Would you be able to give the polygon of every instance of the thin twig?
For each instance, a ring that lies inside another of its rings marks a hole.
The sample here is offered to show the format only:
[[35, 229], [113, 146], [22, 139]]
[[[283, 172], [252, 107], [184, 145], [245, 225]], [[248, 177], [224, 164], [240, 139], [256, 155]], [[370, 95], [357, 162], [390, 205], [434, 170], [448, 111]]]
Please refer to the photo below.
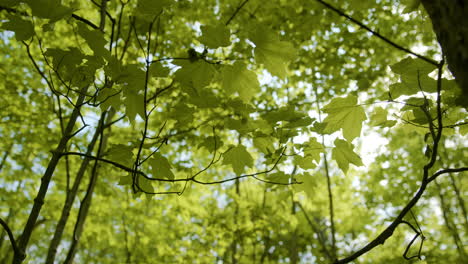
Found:
[[249, 0], [244, 0], [236, 9], [229, 19], [227, 20], [225, 24], [226, 26], [229, 25], [229, 24], [234, 18], [243, 7]]
[[398, 49], [405, 52], [413, 55], [433, 65], [437, 66], [440, 64], [439, 63], [429, 58], [414, 52], [394, 42], [386, 37], [375, 31], [370, 28], [361, 22], [328, 3], [322, 0], [316, 0], [329, 9], [333, 11], [339, 15], [344, 17], [354, 23], [385, 42]]

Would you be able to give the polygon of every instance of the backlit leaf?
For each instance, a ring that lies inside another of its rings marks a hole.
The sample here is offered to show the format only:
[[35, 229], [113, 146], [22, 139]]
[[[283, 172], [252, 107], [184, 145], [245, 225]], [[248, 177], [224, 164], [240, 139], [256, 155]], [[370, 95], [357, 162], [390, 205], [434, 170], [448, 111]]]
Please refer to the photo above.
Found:
[[200, 27], [202, 32], [202, 35], [200, 39], [200, 42], [204, 44], [209, 48], [212, 48], [225, 47], [230, 45], [230, 31], [224, 24], [218, 23], [214, 25], [205, 25]]
[[263, 64], [268, 71], [272, 74], [282, 79], [286, 77], [287, 73], [287, 67], [288, 63], [294, 59], [296, 54], [296, 51], [294, 47], [290, 42], [284, 41], [280, 41], [277, 36], [264, 26], [258, 26], [251, 34], [250, 40], [256, 45], [255, 50], [254, 50], [256, 62]]
[[344, 140], [340, 139], [336, 139], [334, 143], [335, 147], [333, 148], [332, 157], [337, 163], [339, 168], [345, 173], [348, 171], [349, 165], [349, 164], [353, 164], [357, 166], [363, 166], [363, 164], [360, 157], [353, 150], [353, 145], [348, 142]]
[[357, 97], [350, 95], [348, 97], [342, 98], [336, 98], [332, 100], [329, 104], [323, 107], [323, 111], [329, 115], [323, 121], [326, 125], [324, 132], [329, 133], [342, 129], [344, 138], [351, 142], [355, 138], [359, 136], [361, 131], [362, 126], [362, 122], [367, 119], [366, 115], [362, 106], [357, 105]]
[[230, 164], [237, 175], [241, 174], [245, 171], [245, 167], [249, 167], [253, 166], [253, 159], [249, 153], [243, 145], [239, 145], [235, 147], [234, 147], [227, 152], [223, 154], [223, 164]]
[[171, 170], [171, 166], [168, 160], [163, 156], [159, 153], [155, 153], [148, 161], [151, 167], [153, 176], [155, 178], [164, 178], [172, 180], [175, 176]]
[[256, 74], [251, 71], [247, 70], [246, 65], [237, 61], [233, 66], [228, 65], [224, 66], [222, 71], [223, 87], [228, 94], [238, 93], [240, 97], [243, 101], [247, 102], [260, 90], [260, 86]]

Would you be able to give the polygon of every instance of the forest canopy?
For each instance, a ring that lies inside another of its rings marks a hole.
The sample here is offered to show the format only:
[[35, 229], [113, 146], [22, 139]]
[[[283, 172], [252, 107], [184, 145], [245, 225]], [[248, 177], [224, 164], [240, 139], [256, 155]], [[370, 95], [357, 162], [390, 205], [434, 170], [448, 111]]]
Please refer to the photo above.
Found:
[[0, 0], [0, 263], [382, 263], [465, 263], [468, 223], [466, 207], [468, 164], [468, 46], [467, 4], [463, 1], [419, 0], [277, 0], [271, 1], [245, 0]]

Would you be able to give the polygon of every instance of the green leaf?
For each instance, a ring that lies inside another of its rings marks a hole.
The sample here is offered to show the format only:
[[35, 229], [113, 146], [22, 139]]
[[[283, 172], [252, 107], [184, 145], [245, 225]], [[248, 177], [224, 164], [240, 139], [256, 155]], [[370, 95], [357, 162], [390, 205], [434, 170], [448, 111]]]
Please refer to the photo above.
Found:
[[429, 63], [420, 59], [416, 58], [407, 57], [399, 62], [392, 65], [390, 67], [393, 72], [399, 75], [409, 75], [411, 76], [418, 75], [419, 72], [420, 77], [421, 76], [426, 75], [430, 73], [436, 69], [436, 66]]
[[171, 0], [138, 0], [137, 7], [135, 11], [136, 16], [137, 15], [141, 15], [145, 16], [149, 19], [153, 18], [158, 15], [163, 11], [163, 9], [168, 7], [175, 1]]
[[302, 174], [298, 174], [294, 176], [294, 177], [298, 183], [299, 182], [302, 184], [293, 185], [292, 189], [296, 192], [303, 192], [310, 198], [315, 198], [317, 195], [317, 183], [315, 179], [313, 178], [321, 178], [316, 175], [313, 176], [308, 173], [304, 173]]
[[272, 182], [275, 183], [284, 184], [288, 184], [290, 181], [291, 176], [286, 174], [285, 173], [280, 171], [280, 172], [273, 173], [268, 175], [267, 180]]
[[181, 100], [181, 102], [174, 106], [169, 114], [169, 117], [175, 120], [179, 123], [178, 126], [183, 125], [190, 124], [193, 120], [195, 109], [192, 107], [187, 106], [185, 102]]
[[344, 138], [351, 142], [355, 138], [359, 136], [361, 131], [362, 126], [362, 122], [367, 119], [366, 115], [362, 106], [357, 105], [357, 96], [350, 95], [345, 98], [336, 98], [332, 100], [329, 104], [323, 107], [323, 111], [329, 115], [323, 121], [326, 125], [323, 133], [331, 133], [336, 131], [342, 129]]
[[213, 65], [206, 62], [202, 60], [198, 60], [194, 62], [186, 61], [180, 62], [179, 64], [183, 68], [178, 69], [176, 73], [175, 79], [181, 83], [184, 87], [197, 90], [206, 86], [210, 84], [216, 72], [216, 70]]
[[294, 157], [294, 164], [298, 165], [301, 168], [306, 170], [315, 168], [317, 166], [314, 162], [314, 160], [312, 156], [302, 156], [298, 155]]
[[172, 171], [171, 170], [171, 165], [167, 159], [159, 153], [155, 153], [148, 161], [152, 169], [152, 173], [154, 178], [164, 178], [168, 179], [173, 180], [175, 177]]
[[149, 72], [151, 77], [167, 77], [170, 71], [169, 68], [164, 67], [160, 62], [155, 62], [150, 65]]
[[96, 99], [100, 102], [100, 107], [102, 111], [104, 111], [108, 109], [108, 108], [112, 106], [115, 110], [119, 110], [121, 103], [122, 105], [121, 98], [121, 93], [119, 90], [111, 88], [106, 87], [106, 88], [100, 90], [98, 94]]
[[152, 181], [140, 175], [137, 175], [137, 185], [141, 190], [142, 191], [146, 193], [154, 193], [154, 188], [152, 184]]
[[108, 51], [105, 47], [107, 41], [106, 41], [102, 32], [98, 30], [92, 30], [88, 27], [82, 23], [81, 23], [79, 24], [78, 25], [78, 34], [80, 34], [85, 40], [88, 45], [94, 53], [94, 55], [101, 56], [108, 58], [110, 57], [110, 53]]
[[69, 48], [69, 50], [65, 50], [56, 48], [51, 48], [47, 49], [44, 55], [49, 56], [47, 57], [52, 57], [52, 64], [55, 70], [58, 71], [64, 68], [69, 71], [73, 71], [73, 69], [77, 67], [83, 60], [85, 56], [76, 48], [72, 47], [74, 48]]
[[254, 51], [255, 57], [256, 62], [263, 64], [265, 67], [271, 74], [283, 79], [287, 76], [287, 66], [290, 61], [294, 59], [296, 55], [296, 51], [293, 45], [289, 42], [284, 41], [280, 41], [277, 36], [264, 26], [259, 26], [256, 30], [251, 33], [250, 39], [256, 46]]
[[223, 67], [222, 74], [223, 81], [222, 82], [223, 87], [227, 94], [234, 94], [236, 91], [244, 102], [248, 102], [254, 95], [258, 93], [260, 89], [260, 85], [257, 76], [254, 72], [247, 70], [246, 65], [240, 62], [236, 62], [233, 66], [227, 65]]
[[42, 18], [48, 19], [52, 22], [57, 21], [67, 16], [71, 16], [74, 10], [72, 8], [65, 6], [61, 4], [61, 0], [24, 0], [30, 7], [32, 11], [32, 15]]
[[363, 164], [360, 157], [353, 150], [353, 145], [346, 141], [341, 139], [336, 139], [334, 143], [335, 145], [332, 152], [332, 157], [337, 163], [339, 168], [345, 173], [348, 171], [349, 165], [349, 164], [353, 164], [357, 166], [363, 166]]
[[410, 95], [415, 94], [421, 91], [431, 92], [435, 92], [437, 89], [437, 81], [427, 75], [437, 68], [437, 67], [419, 59], [408, 57], [395, 64], [390, 66], [392, 71], [400, 76], [400, 82], [390, 85], [390, 93], [393, 99], [395, 99], [402, 95]]
[[130, 121], [134, 121], [135, 118], [137, 114], [144, 119], [145, 115], [144, 102], [144, 96], [140, 94], [133, 91], [129, 90], [131, 91], [125, 92], [124, 106], [125, 104], [126, 110], [126, 114]]
[[301, 120], [305, 118], [308, 118], [308, 114], [296, 111], [295, 110], [295, 106], [293, 105], [287, 105], [289, 106], [282, 107], [278, 109], [272, 110], [271, 110], [263, 115], [262, 117], [270, 123], [275, 124], [279, 121], [288, 121], [292, 123]]
[[255, 147], [263, 153], [268, 154], [273, 153], [275, 150], [273, 143], [275, 139], [273, 137], [259, 136], [253, 138], [253, 143]]
[[198, 148], [204, 148], [208, 151], [212, 153], [215, 149], [215, 146], [217, 150], [218, 149], [223, 146], [224, 143], [222, 142], [220, 137], [216, 136], [215, 137], [211, 136], [209, 136], [203, 140], [203, 142], [198, 145]]
[[371, 120], [371, 124], [375, 126], [382, 127], [390, 127], [394, 126], [397, 122], [398, 121], [392, 120], [388, 120], [387, 118], [388, 112], [384, 109], [381, 107], [376, 107], [370, 118]]
[[15, 32], [15, 36], [16, 40], [21, 41], [27, 40], [31, 38], [31, 37], [35, 35], [33, 23], [27, 20], [23, 20], [21, 17], [14, 15], [8, 15], [8, 19], [10, 20], [2, 24], [1, 28], [6, 30]]
[[113, 145], [112, 145], [107, 154], [108, 158], [112, 161], [116, 162], [123, 165], [127, 166], [127, 167], [132, 165], [134, 161], [133, 158], [133, 147], [124, 145], [122, 144], [115, 144]]
[[307, 156], [308, 156], [318, 164], [318, 163], [320, 160], [320, 154], [324, 152], [325, 150], [322, 144], [318, 142], [316, 138], [310, 138], [309, 141], [304, 144], [304, 155]]
[[230, 45], [230, 32], [228, 28], [223, 24], [222, 23], [218, 23], [214, 25], [205, 25], [200, 27], [202, 32], [202, 36], [200, 38], [200, 42], [205, 45], [209, 48], [212, 48], [225, 47]]
[[253, 159], [249, 153], [243, 145], [239, 145], [235, 147], [234, 147], [225, 153], [223, 155], [223, 164], [231, 164], [232, 167], [235, 173], [238, 175], [242, 174], [245, 170], [245, 167], [249, 167], [253, 166]]

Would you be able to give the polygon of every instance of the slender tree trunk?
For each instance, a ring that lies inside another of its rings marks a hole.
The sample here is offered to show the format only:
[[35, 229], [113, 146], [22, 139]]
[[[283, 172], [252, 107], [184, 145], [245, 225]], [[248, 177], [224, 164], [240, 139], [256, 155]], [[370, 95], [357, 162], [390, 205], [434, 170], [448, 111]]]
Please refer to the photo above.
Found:
[[[57, 252], [57, 248], [60, 242], [74, 201], [77, 195], [79, 187], [82, 181], [82, 180], [91, 159], [87, 157], [82, 161], [71, 190], [67, 194], [65, 202], [62, 211], [61, 216], [57, 224], [54, 235], [49, 247], [47, 256], [45, 264], [53, 264]], [[88, 145], [86, 153], [88, 156], [92, 154], [95, 144], [100, 134], [100, 132], [103, 128], [101, 120], [98, 125], [91, 140]], [[100, 118], [103, 119], [105, 114], [103, 113]]]
[[81, 104], [83, 104], [88, 87], [84, 87], [80, 90], [79, 95], [72, 113], [62, 137], [57, 147], [53, 152], [52, 157], [44, 174], [41, 180], [41, 185], [34, 201], [34, 203], [22, 234], [19, 239], [18, 244], [18, 248], [20, 252], [15, 254], [13, 259], [13, 263], [16, 264], [22, 263], [26, 256], [25, 254], [28, 243], [42, 207], [51, 179], [60, 159], [62, 153], [66, 147], [67, 143], [73, 135], [73, 129], [80, 113]]
[[421, 1], [432, 21], [433, 29], [441, 46], [448, 63], [448, 67], [456, 79], [456, 81], [461, 88], [463, 92], [458, 101], [464, 106], [468, 106], [468, 101], [462, 99], [468, 97], [468, 18], [468, 0], [423, 0]]
[[[71, 245], [65, 261], [64, 263], [73, 263], [73, 259], [74, 259], [83, 230], [88, 213], [92, 203], [92, 198], [99, 174], [98, 170], [99, 166], [99, 161], [95, 160], [87, 190], [85, 195], [82, 201], [79, 209], [78, 216], [76, 221]], [[103, 129], [100, 129], [100, 140], [96, 156], [101, 157], [107, 145], [107, 141], [109, 134], [105, 135], [104, 136]], [[104, 127], [106, 116], [104, 112], [101, 117], [100, 123], [100, 127]], [[112, 122], [111, 118], [112, 119], [115, 113], [112, 109], [107, 117], [108, 123]]]

